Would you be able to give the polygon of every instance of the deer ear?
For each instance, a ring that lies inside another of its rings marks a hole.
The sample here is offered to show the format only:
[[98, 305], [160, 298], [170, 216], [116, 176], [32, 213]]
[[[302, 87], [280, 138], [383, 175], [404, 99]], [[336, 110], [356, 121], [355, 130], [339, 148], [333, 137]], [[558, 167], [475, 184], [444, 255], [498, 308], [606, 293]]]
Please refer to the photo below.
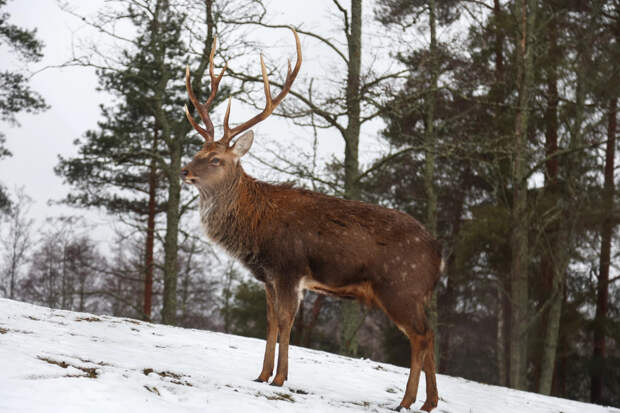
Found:
[[245, 133], [238, 138], [234, 144], [232, 148], [232, 152], [239, 158], [246, 154], [250, 148], [253, 142], [253, 135], [254, 135], [252, 130]]

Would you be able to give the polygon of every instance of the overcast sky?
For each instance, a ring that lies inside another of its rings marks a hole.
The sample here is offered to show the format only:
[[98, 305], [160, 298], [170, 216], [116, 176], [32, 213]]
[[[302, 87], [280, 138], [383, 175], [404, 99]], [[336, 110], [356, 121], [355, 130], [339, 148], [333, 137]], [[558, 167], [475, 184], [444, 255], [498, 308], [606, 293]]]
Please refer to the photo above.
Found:
[[[59, 154], [66, 157], [76, 153], [73, 140], [82, 136], [87, 129], [94, 128], [99, 117], [99, 104], [110, 101], [110, 97], [96, 90], [97, 80], [93, 69], [75, 68], [48, 68], [34, 75], [30, 83], [33, 89], [41, 93], [52, 108], [43, 113], [35, 115], [28, 114], [18, 115], [20, 128], [0, 123], [0, 128], [7, 137], [7, 145], [14, 156], [0, 161], [0, 181], [12, 191], [16, 187], [22, 187], [35, 201], [31, 215], [40, 222], [45, 217], [66, 214], [82, 215], [91, 223], [110, 227], [110, 219], [101, 213], [74, 209], [52, 203], [61, 199], [72, 189], [53, 173]], [[10, 22], [25, 28], [36, 28], [39, 38], [45, 42], [44, 60], [27, 68], [31, 73], [47, 66], [59, 65], [69, 59], [74, 44], [91, 36], [91, 32], [81, 21], [61, 10], [56, 0], [11, 0], [5, 10], [11, 15]], [[297, 1], [275, 0], [268, 3], [269, 10], [277, 11], [271, 21], [275, 23], [303, 25], [305, 29], [315, 29], [321, 33], [334, 34], [341, 30], [331, 1]], [[255, 147], [269, 141], [269, 136], [276, 136], [281, 140], [290, 140], [290, 145], [304, 145], [310, 141], [311, 132], [294, 127], [289, 123], [272, 117], [255, 128], [257, 135], [252, 153], [261, 149]], [[329, 60], [329, 53], [321, 52], [309, 39], [302, 37], [304, 60], [300, 77], [316, 77], [320, 83], [327, 67], [338, 68], [337, 64]], [[268, 54], [276, 66], [284, 69], [286, 59], [294, 56], [294, 44], [291, 34], [280, 31], [276, 34], [263, 29], [256, 32], [264, 43], [285, 42]], [[374, 138], [382, 123], [375, 121], [362, 130], [361, 159], [372, 159], [383, 150]], [[319, 146], [325, 159], [336, 153], [340, 158], [344, 147], [341, 138], [333, 131], [323, 131], [319, 137]], [[82, 15], [91, 15], [104, 4], [103, 0], [74, 1], [70, 2]], [[22, 67], [6, 49], [0, 49], [1, 69]], [[236, 102], [233, 106], [231, 123], [239, 122], [253, 114]], [[268, 173], [252, 166], [251, 162], [245, 161], [246, 169], [264, 179]], [[365, 47], [381, 40], [367, 31], [364, 38]], [[112, 234], [104, 229], [96, 231], [100, 240], [109, 238]], [[258, 50], [255, 56], [248, 57], [254, 59], [257, 74], [259, 70]], [[371, 18], [371, 6], [365, 9], [366, 17]], [[179, 116], [183, 116], [182, 108], [179, 108]]]

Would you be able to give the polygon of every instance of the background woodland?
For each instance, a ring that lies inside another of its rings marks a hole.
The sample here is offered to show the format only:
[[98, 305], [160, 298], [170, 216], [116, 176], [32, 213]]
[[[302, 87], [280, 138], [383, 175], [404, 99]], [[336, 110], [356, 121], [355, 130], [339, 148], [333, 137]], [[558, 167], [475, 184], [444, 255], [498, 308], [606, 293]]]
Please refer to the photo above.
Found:
[[[75, 140], [76, 156], [60, 156], [54, 172], [72, 189], [62, 201], [75, 213], [36, 224], [30, 215], [28, 189], [0, 188], [0, 296], [65, 309], [137, 318], [175, 325], [264, 338], [266, 325], [264, 289], [240, 267], [206, 241], [196, 216], [197, 194], [180, 183], [179, 170], [202, 145], [181, 111], [187, 99], [183, 82], [185, 66], [190, 64], [194, 90], [208, 97], [208, 53], [217, 35], [216, 73], [227, 62], [229, 66], [216, 99], [218, 107], [230, 95], [253, 111], [263, 107], [262, 80], [258, 74], [258, 50], [270, 49], [257, 41], [265, 30], [282, 31], [279, 53], [295, 53], [287, 26], [296, 27], [304, 45], [313, 43], [322, 53], [305, 52], [302, 73], [277, 114], [301, 133], [256, 139], [250, 162], [265, 172], [255, 177], [293, 184], [337, 196], [365, 201], [405, 211], [423, 223], [443, 244], [447, 268], [437, 288], [430, 314], [437, 334], [438, 372], [488, 383], [620, 407], [620, 265], [617, 140], [620, 52], [620, 1], [466, 0], [335, 0], [323, 2], [337, 24], [309, 30], [301, 21], [281, 22], [268, 2], [257, 0], [116, 0], [93, 16], [81, 16], [65, 4], [65, 10], [117, 44], [113, 56], [93, 42], [63, 64], [96, 71], [100, 89], [115, 97], [101, 108], [100, 121]], [[307, 293], [293, 327], [293, 344], [404, 365], [409, 363], [408, 341], [378, 309]], [[4, 65], [0, 69], [0, 158], [12, 156], [8, 148], [17, 113], [46, 111], [46, 98], [30, 87], [27, 75]], [[44, 41], [32, 30], [13, 25], [0, 0], [0, 46], [11, 49], [26, 66], [36, 64], [45, 52]], [[114, 238], [105, 246], [92, 239], [93, 224], [79, 216], [82, 209], [102, 209], [119, 224]], [[267, 59], [273, 91], [281, 86], [285, 57]], [[342, 152], [325, 154], [326, 133], [342, 141]], [[292, 138], [303, 142], [289, 149]], [[114, 30], [121, 23], [128, 34]]]

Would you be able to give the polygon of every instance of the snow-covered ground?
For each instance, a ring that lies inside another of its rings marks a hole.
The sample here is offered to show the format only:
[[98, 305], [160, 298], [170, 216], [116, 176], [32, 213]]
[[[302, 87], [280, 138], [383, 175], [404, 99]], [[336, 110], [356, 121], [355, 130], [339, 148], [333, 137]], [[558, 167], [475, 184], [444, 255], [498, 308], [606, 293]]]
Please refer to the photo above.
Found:
[[[148, 413], [165, 412], [297, 412], [334, 412], [361, 411], [384, 412], [398, 405], [404, 391], [408, 373], [407, 369], [368, 360], [359, 360], [296, 347], [290, 349], [289, 379], [281, 389], [252, 381], [259, 374], [264, 347], [264, 341], [217, 333], [151, 324], [134, 320], [55, 310], [0, 298], [0, 412], [112, 412]], [[609, 408], [472, 382], [464, 379], [439, 375], [437, 379], [440, 396], [439, 406], [434, 412], [467, 413], [500, 412], [620, 413], [619, 409]], [[416, 407], [420, 407], [425, 397], [425, 382], [422, 374]]]

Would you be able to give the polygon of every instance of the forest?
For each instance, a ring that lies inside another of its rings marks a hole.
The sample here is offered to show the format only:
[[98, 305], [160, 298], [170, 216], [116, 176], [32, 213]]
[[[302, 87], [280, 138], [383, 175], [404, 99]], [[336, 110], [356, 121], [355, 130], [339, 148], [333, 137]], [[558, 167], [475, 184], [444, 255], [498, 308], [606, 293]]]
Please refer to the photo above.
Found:
[[[75, 153], [60, 154], [52, 172], [69, 188], [67, 197], [53, 200], [67, 207], [68, 214], [35, 221], [30, 211], [33, 201], [28, 187], [10, 188], [0, 176], [0, 297], [64, 309], [134, 318], [159, 323], [265, 338], [265, 290], [241, 265], [209, 242], [199, 225], [197, 193], [178, 178], [181, 170], [203, 143], [183, 114], [184, 104], [194, 113], [183, 83], [187, 65], [192, 69], [191, 85], [201, 101], [210, 96], [209, 53], [216, 38], [215, 73], [227, 68], [213, 105], [217, 131], [229, 95], [242, 113], [258, 113], [264, 106], [263, 80], [259, 74], [259, 54], [264, 51], [274, 94], [283, 86], [286, 58], [294, 59], [295, 48], [288, 27], [295, 28], [302, 42], [305, 66], [285, 101], [268, 121], [280, 125], [276, 135], [258, 135], [248, 161], [253, 177], [401, 210], [419, 220], [442, 244], [446, 268], [435, 290], [429, 316], [435, 333], [438, 373], [555, 396], [620, 407], [620, 205], [618, 201], [618, 98], [620, 94], [620, 2], [616, 0], [359, 0], [318, 1], [326, 24], [306, 25], [302, 16], [284, 22], [278, 7], [295, 8], [294, 2], [273, 3], [266, 0], [113, 0], [91, 15], [83, 15], [67, 1], [58, 6], [115, 47], [103, 48], [101, 40], [84, 43], [62, 66], [95, 71], [99, 88], [82, 93], [107, 93], [113, 97], [100, 107], [100, 120], [78, 136], [63, 137], [74, 141]], [[295, 345], [409, 366], [409, 342], [380, 310], [307, 291], [296, 318], [291, 339]], [[47, 50], [36, 29], [12, 24], [7, 0], [0, 0], [0, 47], [10, 50], [20, 62], [20, 68], [0, 64], [0, 163], [11, 156], [12, 133], [19, 126], [15, 117], [28, 113], [32, 122], [50, 107], [48, 98], [31, 86], [23, 67], [35, 68]], [[98, 210], [115, 222], [114, 235], [104, 245], [92, 237], [94, 225], [79, 211]]]

